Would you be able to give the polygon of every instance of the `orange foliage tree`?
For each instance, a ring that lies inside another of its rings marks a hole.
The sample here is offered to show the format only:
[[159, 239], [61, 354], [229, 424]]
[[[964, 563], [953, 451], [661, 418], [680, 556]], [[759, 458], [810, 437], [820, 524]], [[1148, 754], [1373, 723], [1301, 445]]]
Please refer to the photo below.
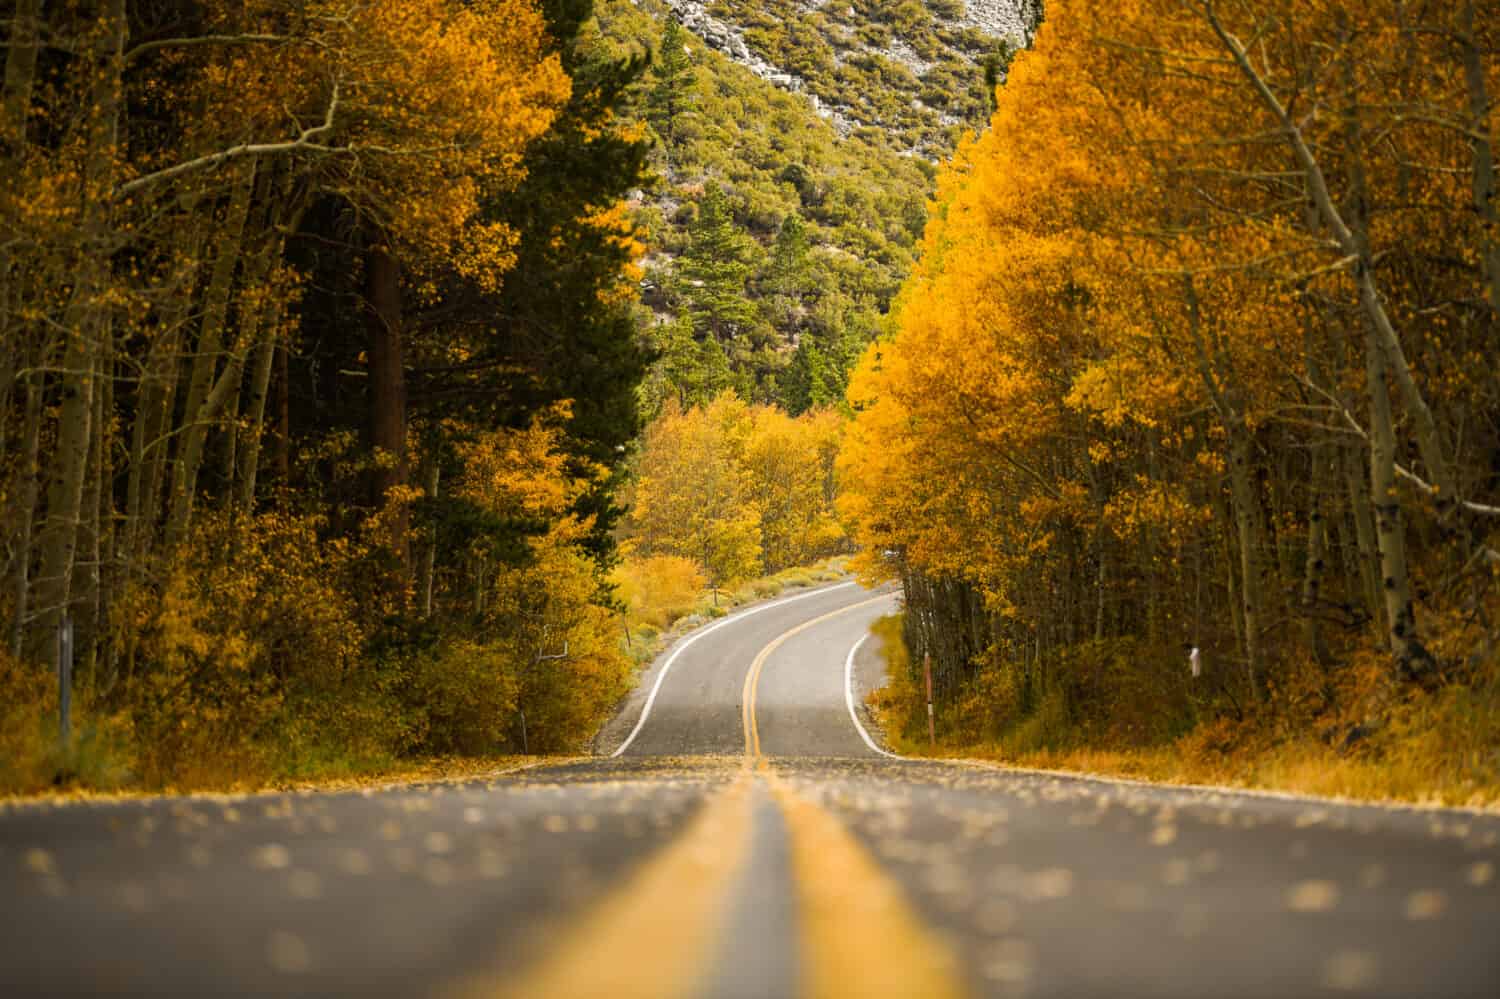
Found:
[[1495, 334], [1493, 129], [1496, 23], [1484, 4], [1272, 3], [1059, 0], [1000, 91], [990, 131], [962, 147], [941, 177], [918, 267], [899, 298], [897, 333], [868, 348], [848, 391], [855, 414], [840, 457], [844, 513], [870, 576], [900, 575], [908, 590], [908, 642], [934, 656], [948, 691], [969, 683], [980, 666], [1009, 676], [1025, 711], [1052, 694], [1107, 716], [1108, 671], [1069, 668], [1110, 645], [1134, 649], [1132, 669], [1167, 708], [1194, 696], [1183, 648], [1203, 648], [1211, 691], [1237, 711], [1285, 685], [1290, 663], [1311, 661], [1328, 670], [1377, 634], [1398, 681], [1461, 677], [1493, 643], [1457, 647], [1429, 624], [1455, 602], [1492, 611], [1496, 485], [1490, 456], [1500, 442], [1500, 384], [1474, 367]]
[[833, 514], [834, 482], [832, 466], [843, 421], [835, 411], [815, 411], [793, 418], [775, 406], [749, 405], [727, 391], [704, 406], [681, 410], [672, 399], [644, 434], [630, 494], [631, 508], [621, 529], [631, 556], [674, 556], [693, 560], [714, 587], [725, 587], [758, 575], [810, 563], [841, 551], [845, 537]]

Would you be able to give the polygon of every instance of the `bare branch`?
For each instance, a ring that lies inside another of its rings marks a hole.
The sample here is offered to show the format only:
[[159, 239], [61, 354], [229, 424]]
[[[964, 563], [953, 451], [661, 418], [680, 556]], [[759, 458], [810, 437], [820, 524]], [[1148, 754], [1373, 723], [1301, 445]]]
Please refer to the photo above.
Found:
[[291, 43], [316, 44], [307, 39], [293, 39], [286, 36], [266, 34], [239, 34], [235, 35], [208, 35], [192, 37], [167, 38], [144, 42], [124, 53], [123, 60], [127, 64], [152, 52], [167, 48], [182, 48], [215, 45], [237, 45]]
[[[1305, 387], [1329, 400], [1333, 409], [1342, 416], [1352, 432], [1365, 441], [1369, 441], [1369, 434], [1342, 402], [1326, 390], [1304, 377], [1299, 376], [1299, 380]], [[1393, 466], [1396, 474], [1430, 496], [1444, 498], [1440, 489], [1398, 462]], [[1454, 505], [1468, 512], [1485, 516], [1500, 516], [1500, 506], [1486, 504], [1465, 500], [1456, 500]]]
[[332, 131], [336, 113], [340, 105], [339, 83], [335, 82], [329, 104], [322, 124], [303, 130], [295, 140], [277, 143], [244, 144], [168, 167], [142, 176], [118, 186], [114, 192], [116, 198], [125, 197], [145, 187], [189, 173], [207, 169], [247, 157], [284, 154], [304, 149], [326, 152], [338, 151], [330, 147], [319, 145], [313, 141]]
[[1345, 255], [1356, 257], [1354, 272], [1360, 302], [1414, 420], [1418, 447], [1427, 468], [1448, 495], [1455, 495], [1455, 479], [1431, 410], [1414, 379], [1399, 336], [1384, 305], [1373, 275], [1373, 261], [1364, 235], [1350, 228], [1329, 189], [1326, 178], [1302, 130], [1261, 73], [1252, 64], [1244, 46], [1221, 22], [1213, 0], [1203, 0], [1201, 7], [1208, 22], [1266, 108], [1280, 124], [1295, 158], [1304, 171], [1309, 190], [1320, 216], [1337, 239]]

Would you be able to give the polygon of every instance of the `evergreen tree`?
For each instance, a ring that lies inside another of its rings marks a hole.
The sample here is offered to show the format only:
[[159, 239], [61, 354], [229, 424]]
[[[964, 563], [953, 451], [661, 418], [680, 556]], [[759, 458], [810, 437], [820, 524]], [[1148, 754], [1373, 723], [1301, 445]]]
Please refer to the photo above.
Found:
[[697, 343], [697, 368], [695, 374], [695, 393], [691, 399], [684, 399], [684, 403], [705, 404], [727, 389], [735, 388], [742, 399], [747, 394], [743, 388], [744, 378], [738, 379], [731, 369], [728, 357], [719, 341], [711, 335], [705, 335]]
[[879, 312], [873, 305], [833, 293], [820, 300], [809, 315], [795, 351], [783, 377], [783, 389], [778, 398], [784, 407], [794, 415], [810, 409], [840, 405], [845, 395], [850, 372], [867, 343], [874, 339], [879, 327]]
[[646, 94], [646, 118], [661, 139], [670, 163], [677, 146], [679, 118], [693, 105], [695, 76], [686, 45], [687, 34], [676, 16], [670, 16], [664, 29], [660, 49], [650, 71], [655, 81]]
[[746, 293], [746, 281], [753, 268], [753, 243], [735, 224], [727, 196], [717, 184], [709, 183], [699, 206], [698, 216], [689, 228], [690, 244], [680, 263], [679, 270], [685, 282], [684, 294], [687, 298], [696, 329], [722, 341], [746, 332], [755, 324], [756, 312]]
[[[652, 360], [620, 275], [636, 251], [630, 226], [606, 221], [629, 191], [646, 185], [649, 144], [616, 126], [628, 92], [647, 71], [645, 59], [612, 61], [579, 42], [579, 30], [593, 15], [593, 0], [551, 0], [542, 7], [573, 85], [571, 99], [551, 130], [527, 149], [525, 182], [489, 206], [492, 217], [506, 220], [520, 232], [517, 260], [497, 294], [480, 294], [471, 288], [450, 290], [431, 319], [432, 325], [465, 330], [470, 359], [460, 365], [435, 365], [421, 374], [414, 400], [437, 418], [458, 408], [500, 426], [525, 427], [537, 412], [561, 400], [572, 400], [564, 445], [573, 459], [617, 471], [627, 446], [641, 430], [637, 390]], [[593, 518], [592, 549], [603, 555], [613, 547], [610, 530], [619, 513], [612, 497], [617, 478], [613, 475], [579, 498], [575, 512]]]
[[811, 269], [806, 225], [800, 215], [793, 213], [784, 219], [771, 253], [764, 290], [771, 294], [799, 300], [811, 290]]
[[827, 401], [827, 360], [812, 334], [805, 334], [800, 339], [790, 364], [782, 380], [782, 404], [791, 415], [798, 415]]

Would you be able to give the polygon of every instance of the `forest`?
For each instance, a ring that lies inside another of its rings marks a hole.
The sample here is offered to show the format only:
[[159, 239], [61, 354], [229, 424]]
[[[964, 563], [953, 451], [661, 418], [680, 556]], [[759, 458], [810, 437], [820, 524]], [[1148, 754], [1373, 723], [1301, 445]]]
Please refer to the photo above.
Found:
[[[645, 178], [648, 142], [621, 109], [647, 60], [602, 58], [578, 41], [592, 10], [587, 0], [454, 2], [126, 2], [44, 4], [22, 0], [7, 27], [0, 144], [7, 181], [0, 195], [0, 416], [6, 567], [0, 754], [7, 785], [24, 787], [49, 773], [100, 785], [188, 786], [268, 773], [337, 772], [407, 755], [571, 747], [609, 710], [630, 679], [604, 574], [613, 546], [615, 480], [639, 427], [635, 391], [651, 359], [632, 313], [639, 246], [621, 203]], [[56, 760], [53, 674], [68, 631], [74, 668], [73, 744]]]
[[[710, 128], [708, 82], [738, 67], [689, 59], [681, 26], [637, 19], [609, 36], [591, 0], [413, 0], [375, 6], [343, 0], [107, 0], [99, 3], [20, 1], [4, 32], [0, 217], [0, 496], [5, 511], [0, 672], [0, 791], [51, 786], [182, 788], [380, 773], [403, 761], [578, 750], [629, 688], [659, 629], [815, 573], [797, 569], [848, 548], [831, 510], [842, 381], [910, 260], [829, 256], [784, 200], [789, 184], [761, 203], [741, 174], [719, 171], [745, 139], [738, 122]], [[836, 344], [836, 366], [821, 380], [802, 379], [796, 417], [769, 403], [796, 347], [771, 332], [776, 319]], [[805, 103], [781, 98], [781, 121], [824, 152], [765, 151], [753, 177], [851, 160]], [[904, 176], [890, 205], [857, 195], [867, 218], [889, 217], [909, 248], [928, 175], [892, 155], [882, 162]], [[646, 199], [668, 174], [684, 214], [666, 229]], [[648, 254], [683, 263], [662, 271], [661, 314], [641, 300]], [[743, 73], [715, 99], [766, 101], [770, 87]], [[60, 734], [58, 668], [72, 667], [70, 730]], [[819, 221], [848, 217], [821, 187]], [[696, 487], [696, 520], [676, 515]], [[689, 482], [693, 461], [720, 477]], [[839, 166], [862, 183], [879, 170]]]
[[903, 155], [900, 134], [871, 127], [844, 139], [802, 95], [782, 91], [694, 38], [658, 0], [636, 5], [614, 0], [599, 10], [600, 40], [619, 56], [649, 50], [655, 58], [636, 102], [642, 125], [653, 140], [649, 164], [658, 182], [630, 205], [649, 251], [643, 261], [643, 303], [650, 340], [659, 358], [648, 378], [643, 401], [649, 416], [671, 395], [683, 406], [704, 404], [728, 388], [752, 402], [777, 404], [795, 413], [841, 402], [849, 370], [878, 327], [912, 260], [935, 170], [926, 160]]
[[1052, 0], [1033, 48], [1016, 56], [988, 131], [963, 145], [942, 173], [915, 270], [897, 298], [893, 334], [866, 349], [848, 393], [854, 416], [840, 460], [841, 508], [869, 577], [901, 579], [907, 599], [898, 677], [882, 706], [899, 745], [926, 746], [922, 657], [936, 675], [939, 742], [948, 749], [1180, 779], [1262, 781], [1333, 793], [1491, 802], [1500, 783], [1500, 340], [1500, 218], [1495, 169], [1498, 8], [1484, 0], [1407, 3]]

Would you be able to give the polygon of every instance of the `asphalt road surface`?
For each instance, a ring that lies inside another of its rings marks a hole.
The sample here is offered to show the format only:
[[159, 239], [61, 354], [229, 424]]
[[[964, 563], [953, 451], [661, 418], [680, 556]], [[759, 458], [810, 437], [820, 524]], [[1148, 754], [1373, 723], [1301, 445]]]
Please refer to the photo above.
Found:
[[894, 996], [1500, 996], [1500, 815], [1349, 806], [1311, 799], [1163, 787], [889, 757], [856, 710], [881, 669], [867, 628], [896, 598], [848, 584], [788, 596], [718, 620], [669, 648], [598, 741], [596, 758], [469, 781], [352, 792], [199, 797], [53, 805], [15, 803], [0, 809], [0, 995], [138, 995]]

